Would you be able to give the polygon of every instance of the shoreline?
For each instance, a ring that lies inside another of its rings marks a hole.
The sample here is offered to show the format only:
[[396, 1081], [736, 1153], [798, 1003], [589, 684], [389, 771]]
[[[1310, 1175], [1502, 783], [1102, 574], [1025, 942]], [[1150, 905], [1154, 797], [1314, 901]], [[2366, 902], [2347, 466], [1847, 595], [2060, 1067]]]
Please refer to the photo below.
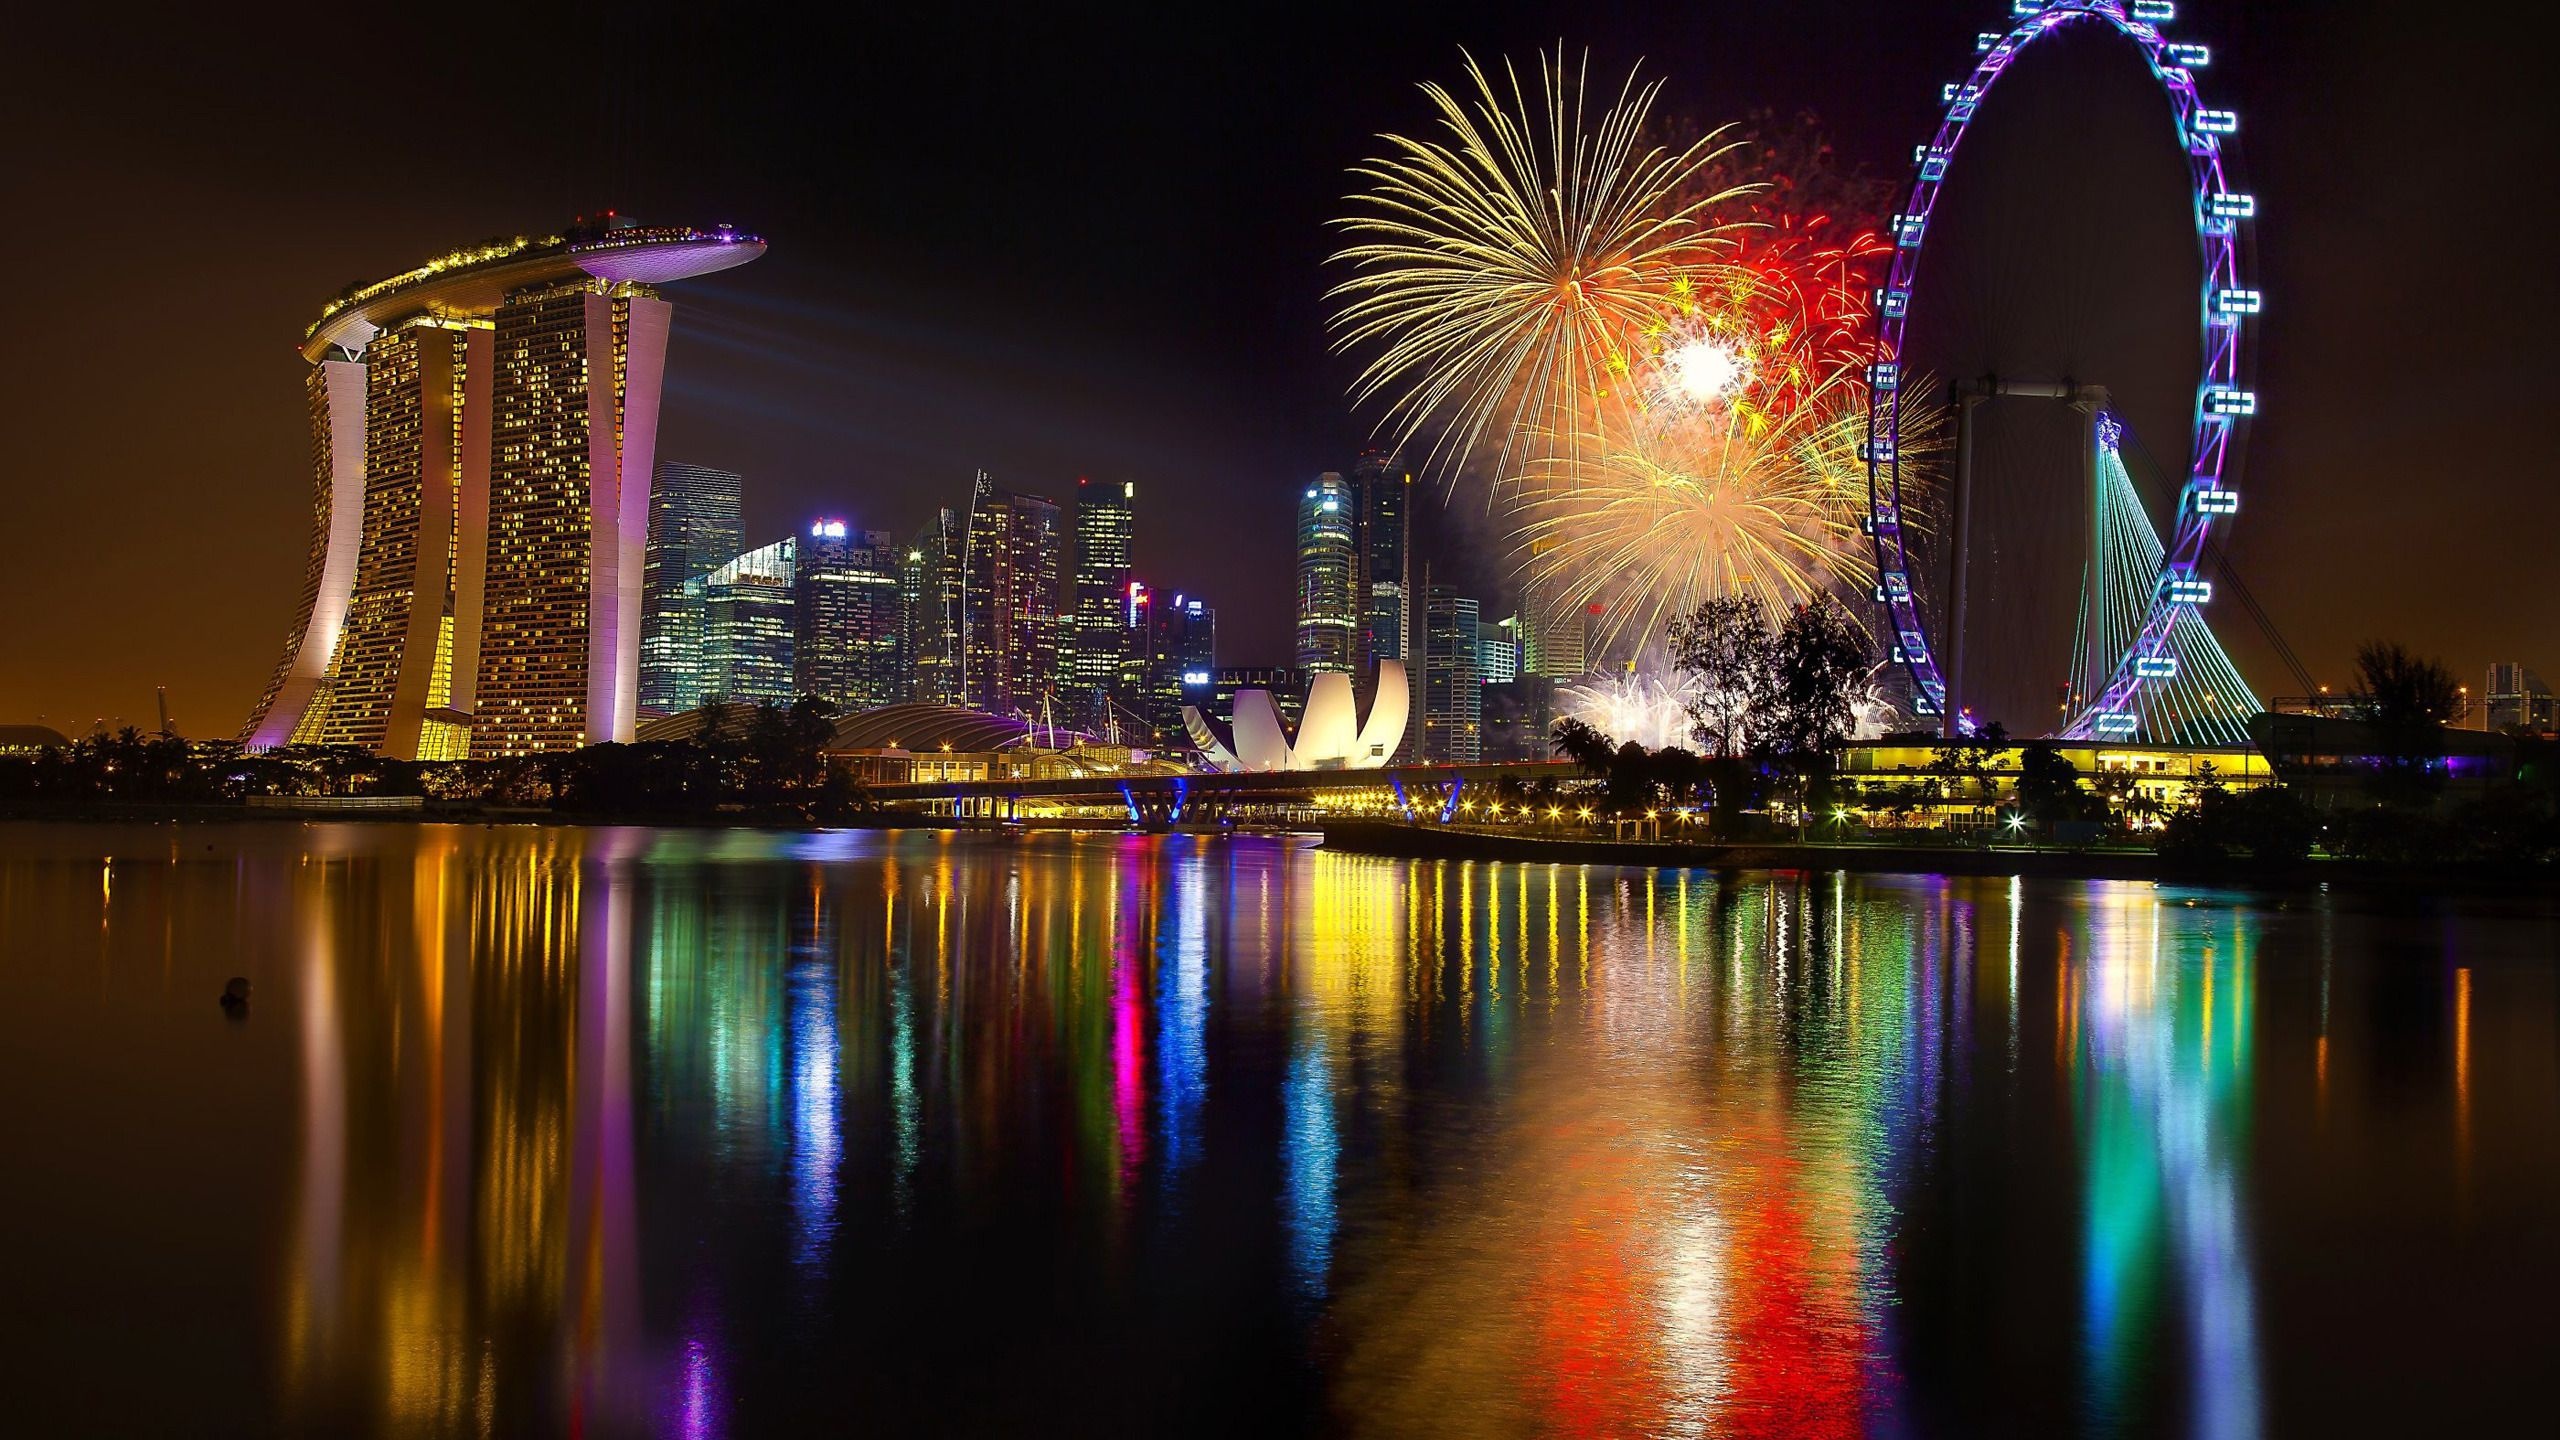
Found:
[[2262, 866], [2239, 858], [2215, 864], [2180, 863], [2139, 851], [1780, 842], [1731, 844], [1548, 838], [1352, 820], [1322, 826], [1324, 848], [1342, 853], [1392, 858], [1610, 865], [1662, 869], [1821, 871], [2128, 881], [2197, 885], [2236, 885], [2277, 890], [2341, 887], [2381, 891], [2418, 889], [2496, 894], [2560, 894], [2560, 867], [2510, 867], [2468, 862], [2418, 865], [2322, 858], [2291, 865]]

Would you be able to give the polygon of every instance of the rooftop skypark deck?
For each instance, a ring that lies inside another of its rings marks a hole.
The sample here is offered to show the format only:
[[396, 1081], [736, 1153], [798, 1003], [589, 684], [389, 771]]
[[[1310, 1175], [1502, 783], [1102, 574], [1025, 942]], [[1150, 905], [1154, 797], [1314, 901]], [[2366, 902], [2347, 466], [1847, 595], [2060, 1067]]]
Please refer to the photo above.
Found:
[[643, 227], [610, 222], [600, 226], [579, 225], [560, 236], [503, 238], [449, 252], [402, 273], [348, 290], [330, 302], [307, 331], [300, 350], [306, 360], [316, 364], [334, 348], [359, 353], [379, 330], [418, 314], [465, 320], [491, 314], [506, 294], [526, 287], [586, 277], [621, 283], [661, 284], [733, 268], [757, 258], [766, 250], [763, 238], [724, 226], [702, 229], [680, 226]]

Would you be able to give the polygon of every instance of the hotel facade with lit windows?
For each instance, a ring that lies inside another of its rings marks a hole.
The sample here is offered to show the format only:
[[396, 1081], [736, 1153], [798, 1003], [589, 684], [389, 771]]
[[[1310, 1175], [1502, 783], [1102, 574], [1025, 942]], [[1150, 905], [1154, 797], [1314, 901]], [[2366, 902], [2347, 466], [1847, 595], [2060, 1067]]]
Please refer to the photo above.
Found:
[[314, 475], [311, 555], [282, 656], [240, 736], [252, 750], [304, 743], [355, 745], [394, 759], [446, 759], [524, 754], [632, 737], [637, 714], [643, 576], [659, 399], [672, 311], [655, 286], [744, 264], [764, 252], [761, 239], [728, 229], [646, 228], [610, 221], [573, 227], [565, 236], [499, 241], [441, 257], [333, 300], [304, 336]]

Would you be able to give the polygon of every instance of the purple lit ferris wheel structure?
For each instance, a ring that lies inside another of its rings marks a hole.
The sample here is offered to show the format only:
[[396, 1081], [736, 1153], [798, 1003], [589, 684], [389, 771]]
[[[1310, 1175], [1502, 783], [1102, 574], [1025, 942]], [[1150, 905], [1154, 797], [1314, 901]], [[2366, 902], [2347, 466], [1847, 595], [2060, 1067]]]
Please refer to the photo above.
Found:
[[[2241, 226], [2255, 216], [2255, 199], [2226, 183], [2222, 147], [2239, 125], [2236, 114], [2204, 105], [2194, 75], [2211, 62], [2207, 46], [2170, 40], [2159, 28], [2175, 19], [2174, 0], [2012, 0], [2012, 29], [1977, 36], [1979, 61], [1965, 81], [1945, 87], [1941, 120], [1932, 140], [1916, 149], [1909, 196], [1891, 222], [1894, 253], [1887, 280], [1876, 295], [1877, 341], [1869, 371], [1868, 427], [1863, 452], [1870, 488], [1869, 528], [1877, 561], [1876, 597], [1888, 614], [1894, 660], [1908, 672], [1919, 712], [1941, 720], [1949, 735], [1973, 729], [1962, 709], [1949, 713], [1949, 674], [1941, 668], [1912, 578], [1898, 446], [1904, 393], [1903, 344], [1930, 217], [1968, 126], [1999, 78], [2034, 41], [2079, 22], [2104, 23], [2140, 47], [2170, 106], [2179, 142], [2188, 159], [2203, 266], [2200, 312], [2203, 358], [2188, 471], [2171, 535], [2158, 540], [2155, 565], [2136, 543], [2128, 552], [2151, 573], [2139, 579], [2120, 657], [2082, 692], [2061, 733], [2072, 739], [2127, 740], [2159, 727], [2145, 722], [2155, 698], [2179, 691], [2181, 714], [2205, 715], [2218, 696], [2196, 690], [2196, 669], [2230, 670], [2197, 615], [2213, 588], [2200, 572], [2214, 524], [2235, 514], [2239, 497], [2224, 483], [2257, 400], [2239, 378], [2245, 325], [2261, 309], [2261, 293], [2240, 283], [2237, 248]], [[2245, 717], [2224, 714], [2211, 728], [2230, 734]], [[2090, 577], [2097, 581], [2105, 557], [2092, 555]], [[2108, 421], [2097, 428], [2103, 446], [2112, 450]], [[2094, 601], [2083, 592], [2084, 630]]]

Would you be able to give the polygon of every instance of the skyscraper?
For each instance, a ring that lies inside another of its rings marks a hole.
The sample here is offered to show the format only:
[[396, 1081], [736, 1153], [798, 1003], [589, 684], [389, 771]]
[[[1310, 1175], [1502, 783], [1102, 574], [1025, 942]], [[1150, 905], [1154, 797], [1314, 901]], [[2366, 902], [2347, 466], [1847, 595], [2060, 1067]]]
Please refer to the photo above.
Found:
[[1480, 683], [1488, 685], [1503, 684], [1518, 679], [1520, 672], [1518, 643], [1516, 638], [1517, 616], [1504, 619], [1491, 626], [1480, 626], [1478, 645], [1478, 667]]
[[843, 520], [823, 519], [812, 524], [808, 535], [799, 539], [794, 569], [794, 660], [797, 694], [819, 698], [847, 713], [875, 708], [906, 697], [901, 659], [903, 609], [900, 596], [898, 552], [888, 531], [852, 531]]
[[1435, 762], [1473, 763], [1481, 759], [1481, 684], [1477, 670], [1480, 640], [1478, 603], [1445, 586], [1433, 585], [1426, 594], [1424, 634], [1424, 757]]
[[1128, 482], [1100, 483], [1082, 477], [1077, 481], [1070, 641], [1062, 683], [1072, 698], [1077, 722], [1097, 731], [1103, 729], [1112, 705], [1128, 703], [1122, 691], [1123, 673], [1140, 638], [1131, 630], [1128, 601], [1132, 561], [1134, 484]]
[[962, 651], [965, 533], [958, 511], [943, 506], [911, 541], [900, 563], [900, 585], [905, 621], [903, 652], [911, 677], [906, 698], [929, 703], [960, 704], [959, 674]]
[[[1405, 661], [1409, 713], [1420, 712], [1421, 665], [1414, 663], [1415, 573], [1414, 516], [1411, 503], [1411, 474], [1392, 465], [1384, 451], [1364, 452], [1352, 471], [1360, 517], [1356, 598], [1362, 621], [1361, 645], [1354, 675], [1356, 692], [1365, 705], [1373, 700], [1381, 660]], [[1400, 756], [1410, 759], [1422, 740], [1422, 726], [1407, 727]]]
[[1184, 743], [1183, 705], [1208, 705], [1215, 688], [1215, 613], [1200, 598], [1177, 594], [1169, 598], [1150, 597], [1143, 634], [1147, 655], [1143, 693], [1138, 699], [1155, 747], [1175, 747]]
[[1533, 575], [1524, 585], [1518, 613], [1522, 673], [1560, 680], [1578, 679], [1590, 666], [1589, 640], [1591, 621], [1588, 602], [1569, 592], [1554, 579]]
[[2521, 729], [2535, 734], [2553, 729], [2555, 722], [2555, 694], [2534, 671], [2519, 662], [2496, 662], [2489, 666], [2485, 695], [2485, 728], [2493, 732]]
[[734, 703], [789, 705], [797, 698], [796, 538], [787, 537], [722, 564], [696, 583], [704, 616], [703, 663], [705, 698]]
[[360, 745], [395, 758], [526, 753], [630, 736], [638, 710], [643, 571], [659, 392], [671, 311], [652, 286], [745, 263], [763, 252], [761, 240], [735, 232], [582, 223], [561, 237], [505, 241], [446, 256], [338, 297], [305, 334], [316, 477], [313, 544], [294, 629], [241, 738], [254, 749], [313, 739]]
[[734, 472], [664, 460], [658, 466], [650, 498], [650, 522], [644, 563], [640, 693], [639, 704], [642, 715], [667, 715], [694, 708], [704, 694], [701, 647], [703, 617], [697, 599], [688, 601], [686, 586], [743, 551], [742, 477]]
[[468, 732], [451, 706], [453, 566], [465, 395], [472, 341], [468, 328], [416, 316], [375, 334], [364, 349], [363, 506], [354, 583], [330, 680], [329, 702], [304, 738], [406, 758], [459, 758]]
[[1297, 555], [1296, 663], [1306, 671], [1354, 673], [1359, 659], [1360, 619], [1357, 588], [1359, 566], [1357, 493], [1341, 474], [1327, 471], [1305, 487], [1298, 508], [1296, 531]]
[[1362, 629], [1354, 675], [1365, 688], [1379, 659], [1408, 659], [1411, 537], [1410, 533], [1410, 474], [1392, 467], [1383, 451], [1364, 452], [1351, 472], [1358, 513], [1355, 588]]
[[1052, 702], [1058, 685], [1061, 627], [1058, 607], [1063, 541], [1057, 504], [1044, 498], [1000, 489], [985, 471], [976, 475], [967, 530], [964, 568], [962, 682], [963, 704], [988, 713], [1034, 717]]

